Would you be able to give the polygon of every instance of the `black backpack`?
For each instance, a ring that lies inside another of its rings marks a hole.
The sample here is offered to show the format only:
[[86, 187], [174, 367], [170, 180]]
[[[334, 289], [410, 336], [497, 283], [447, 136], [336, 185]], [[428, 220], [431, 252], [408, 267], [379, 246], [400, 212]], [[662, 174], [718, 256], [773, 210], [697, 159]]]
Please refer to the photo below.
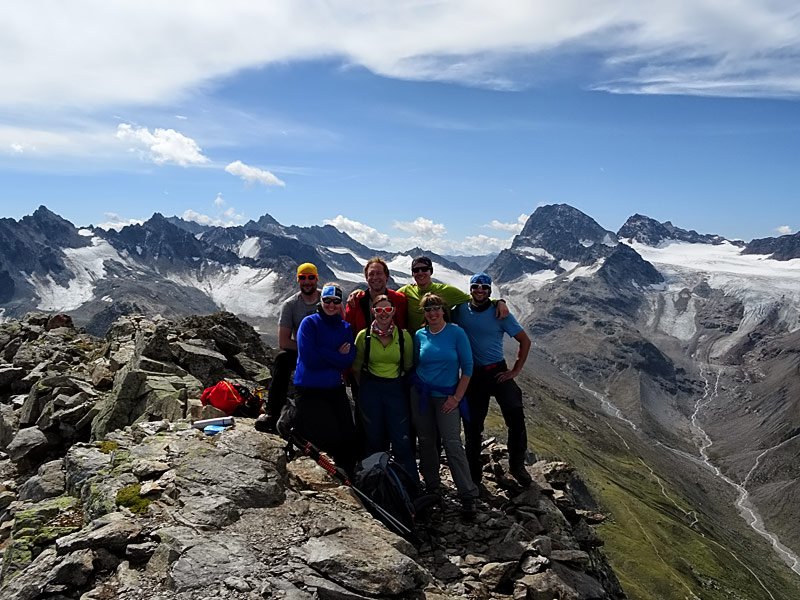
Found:
[[[412, 496], [416, 487], [412, 477], [386, 452], [378, 452], [364, 459], [361, 464], [361, 469], [355, 476], [354, 486], [382, 509], [382, 511], [389, 514], [392, 518], [387, 520], [386, 516], [367, 503], [366, 507], [373, 516], [401, 535], [408, 536], [408, 531], [413, 531], [416, 512]], [[394, 519], [407, 529], [406, 533], [392, 523]]]

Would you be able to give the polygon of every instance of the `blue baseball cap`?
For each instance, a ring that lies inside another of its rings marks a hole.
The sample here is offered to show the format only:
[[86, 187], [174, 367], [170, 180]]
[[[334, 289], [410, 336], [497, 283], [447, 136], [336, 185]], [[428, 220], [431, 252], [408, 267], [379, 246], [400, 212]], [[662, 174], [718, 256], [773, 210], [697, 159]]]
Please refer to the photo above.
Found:
[[484, 272], [480, 272], [472, 276], [470, 280], [470, 285], [474, 284], [487, 285], [492, 286], [492, 279], [488, 274]]

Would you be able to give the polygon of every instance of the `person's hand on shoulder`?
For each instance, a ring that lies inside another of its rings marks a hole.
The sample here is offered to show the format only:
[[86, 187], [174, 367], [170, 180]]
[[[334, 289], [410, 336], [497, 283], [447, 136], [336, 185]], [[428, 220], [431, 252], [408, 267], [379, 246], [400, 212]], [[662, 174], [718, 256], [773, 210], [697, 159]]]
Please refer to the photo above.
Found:
[[361, 294], [365, 293], [360, 290], [355, 290], [350, 293], [347, 299], [346, 303], [348, 307], [352, 310], [358, 308], [358, 300]]
[[510, 312], [504, 299], [499, 299], [495, 302], [496, 312], [496, 318], [500, 319], [504, 319], [509, 316]]

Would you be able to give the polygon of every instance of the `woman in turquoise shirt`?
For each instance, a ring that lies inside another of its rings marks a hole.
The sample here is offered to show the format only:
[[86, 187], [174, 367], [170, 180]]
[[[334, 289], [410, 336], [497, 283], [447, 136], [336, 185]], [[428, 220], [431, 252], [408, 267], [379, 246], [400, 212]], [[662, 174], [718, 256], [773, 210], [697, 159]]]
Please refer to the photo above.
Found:
[[446, 322], [444, 318], [444, 300], [436, 294], [428, 293], [423, 296], [420, 302], [424, 315], [426, 326], [415, 333], [415, 356], [416, 370], [411, 397], [411, 409], [419, 443], [420, 469], [428, 492], [437, 492], [440, 488], [439, 465], [439, 451], [437, 445], [437, 431], [445, 451], [448, 464], [462, 504], [462, 512], [466, 518], [475, 515], [475, 501], [478, 496], [478, 489], [471, 478], [464, 448], [461, 442], [461, 411], [465, 409], [466, 402], [462, 403], [473, 368], [473, 360], [469, 341], [464, 331], [456, 325]]

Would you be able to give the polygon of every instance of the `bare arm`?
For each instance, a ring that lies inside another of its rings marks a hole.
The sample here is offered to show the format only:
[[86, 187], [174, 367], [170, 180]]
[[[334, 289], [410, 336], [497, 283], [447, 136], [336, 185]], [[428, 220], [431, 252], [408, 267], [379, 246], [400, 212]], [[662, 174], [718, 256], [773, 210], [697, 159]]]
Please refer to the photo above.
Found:
[[497, 376], [498, 382], [502, 382], [516, 377], [521, 371], [527, 359], [531, 345], [531, 341], [526, 332], [522, 330], [513, 337], [519, 342], [517, 358], [512, 369], [504, 372]]
[[292, 332], [291, 328], [285, 327], [279, 327], [278, 332], [278, 343], [279, 347], [283, 350], [297, 350], [297, 344], [295, 340], [291, 337]]
[[496, 314], [496, 318], [501, 319], [505, 319], [509, 314], [509, 310], [506, 303], [504, 299], [499, 299], [495, 302]]

